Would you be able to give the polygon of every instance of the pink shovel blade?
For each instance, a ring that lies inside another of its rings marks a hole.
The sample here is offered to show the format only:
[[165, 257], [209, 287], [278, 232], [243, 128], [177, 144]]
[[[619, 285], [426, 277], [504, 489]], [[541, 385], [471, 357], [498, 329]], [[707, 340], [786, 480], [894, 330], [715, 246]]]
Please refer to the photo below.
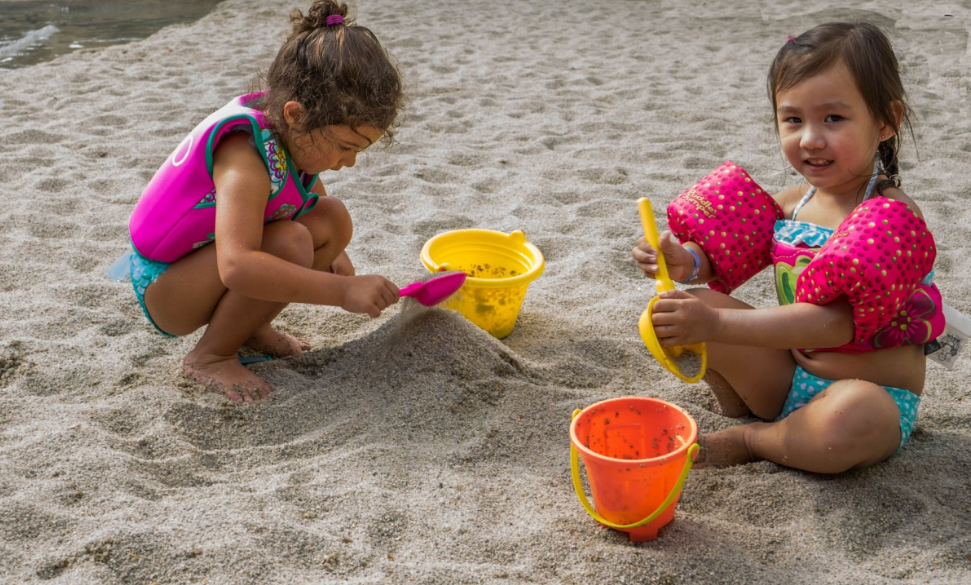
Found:
[[426, 280], [412, 283], [400, 289], [400, 296], [410, 296], [424, 306], [434, 306], [442, 302], [459, 290], [464, 283], [467, 276], [465, 272], [457, 271], [449, 271], [433, 275]]

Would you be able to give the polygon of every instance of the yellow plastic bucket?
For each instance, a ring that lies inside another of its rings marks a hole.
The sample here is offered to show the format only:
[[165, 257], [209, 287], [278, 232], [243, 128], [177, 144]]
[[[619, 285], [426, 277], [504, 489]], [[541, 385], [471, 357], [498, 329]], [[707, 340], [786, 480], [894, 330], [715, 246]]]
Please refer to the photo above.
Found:
[[456, 310], [474, 324], [500, 339], [509, 335], [513, 329], [522, 305], [529, 284], [543, 273], [545, 261], [539, 249], [527, 241], [523, 231], [514, 231], [508, 234], [497, 231], [481, 229], [468, 229], [446, 232], [435, 236], [426, 242], [421, 251], [421, 261], [429, 271], [460, 270], [469, 275], [459, 292], [441, 304], [444, 308]]

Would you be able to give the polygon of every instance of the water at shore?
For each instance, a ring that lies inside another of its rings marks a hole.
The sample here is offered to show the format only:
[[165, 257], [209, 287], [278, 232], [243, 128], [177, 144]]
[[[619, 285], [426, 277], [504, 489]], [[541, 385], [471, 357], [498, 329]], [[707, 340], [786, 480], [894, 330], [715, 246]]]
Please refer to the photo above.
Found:
[[18, 68], [50, 60], [60, 55], [76, 50], [131, 42], [145, 38], [166, 26], [194, 21], [209, 13], [220, 0], [114, 0], [8, 1], [0, 0], [0, 68]]

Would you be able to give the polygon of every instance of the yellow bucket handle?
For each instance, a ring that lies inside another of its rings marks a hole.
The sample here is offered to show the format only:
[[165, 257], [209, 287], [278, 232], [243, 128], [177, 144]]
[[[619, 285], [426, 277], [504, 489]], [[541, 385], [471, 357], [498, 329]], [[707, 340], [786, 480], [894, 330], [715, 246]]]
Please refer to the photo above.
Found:
[[[671, 504], [680, 492], [684, 482], [688, 475], [700, 448], [697, 442], [693, 444], [688, 448], [688, 455], [678, 480], [666, 498], [655, 511], [642, 520], [630, 524], [622, 525], [611, 522], [598, 514], [588, 500], [584, 492], [581, 482], [577, 450], [571, 440], [570, 447], [570, 458], [573, 487], [582, 505], [589, 515], [602, 524], [615, 529], [625, 530], [639, 527], [652, 521], [665, 511]], [[573, 413], [571, 420], [580, 414], [581, 410], [577, 408]]]

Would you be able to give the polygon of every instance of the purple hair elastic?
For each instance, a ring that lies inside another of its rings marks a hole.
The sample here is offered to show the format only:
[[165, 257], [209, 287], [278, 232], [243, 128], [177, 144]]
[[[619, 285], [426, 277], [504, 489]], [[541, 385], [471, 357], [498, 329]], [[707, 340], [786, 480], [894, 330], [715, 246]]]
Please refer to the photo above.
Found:
[[339, 14], [334, 14], [327, 17], [324, 24], [328, 27], [344, 23], [343, 17]]

